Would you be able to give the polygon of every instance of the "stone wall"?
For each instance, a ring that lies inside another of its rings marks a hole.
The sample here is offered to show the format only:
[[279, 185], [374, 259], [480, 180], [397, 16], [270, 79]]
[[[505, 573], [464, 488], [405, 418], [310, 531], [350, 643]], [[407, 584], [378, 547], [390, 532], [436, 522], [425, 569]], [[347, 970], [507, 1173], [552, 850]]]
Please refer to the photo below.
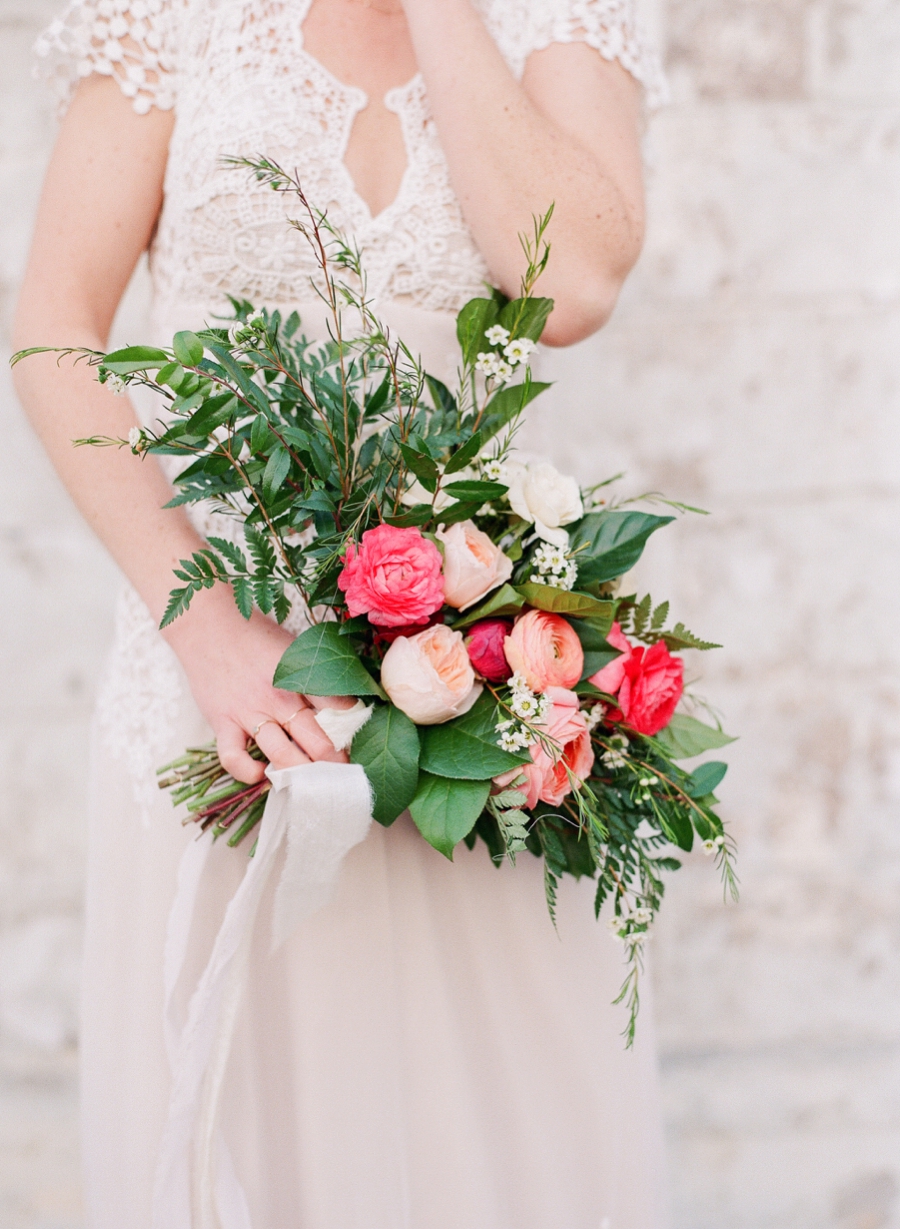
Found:
[[[646, 250], [612, 324], [597, 338], [549, 364], [569, 366], [566, 383], [533, 418], [530, 440], [585, 477], [626, 470], [625, 492], [657, 490], [710, 509], [712, 517], [688, 517], [653, 542], [637, 574], [640, 585], [672, 597], [675, 616], [727, 647], [691, 663], [698, 685], [739, 736], [720, 795], [741, 850], [742, 903], [724, 907], [713, 867], [698, 855], [675, 878], [652, 950], [677, 1229], [899, 1229], [900, 1218], [900, 759], [897, 645], [900, 334], [900, 2], [887, 0], [672, 0], [660, 14], [675, 100], [650, 129], [651, 218]], [[0, 370], [4, 440], [0, 516], [0, 744], [5, 787], [0, 798], [0, 1222], [8, 1229], [75, 1229], [79, 1226], [74, 1084], [75, 1014], [85, 797], [84, 762], [92, 689], [108, 637], [113, 573], [44, 463]], [[53, 127], [52, 104], [28, 76], [27, 48], [54, 1], [0, 0], [0, 322], [6, 346], [13, 298]], [[144, 288], [138, 279], [119, 330], [135, 337]]]

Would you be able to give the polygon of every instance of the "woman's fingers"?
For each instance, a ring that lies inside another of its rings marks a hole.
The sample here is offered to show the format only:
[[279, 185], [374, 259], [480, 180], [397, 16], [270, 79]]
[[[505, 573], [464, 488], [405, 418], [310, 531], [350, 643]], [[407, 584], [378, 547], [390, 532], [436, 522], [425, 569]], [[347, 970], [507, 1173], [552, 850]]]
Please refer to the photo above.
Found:
[[255, 736], [255, 741], [269, 762], [277, 769], [291, 767], [310, 762], [310, 757], [292, 740], [281, 726], [273, 719], [268, 719], [261, 724]]
[[315, 718], [314, 710], [305, 708], [293, 716], [285, 726], [292, 739], [315, 761], [348, 762], [345, 752], [338, 752]]
[[265, 764], [252, 758], [247, 751], [247, 733], [233, 720], [221, 728], [217, 735], [217, 748], [220, 761], [225, 769], [237, 780], [247, 784], [254, 784], [262, 780], [265, 772]]

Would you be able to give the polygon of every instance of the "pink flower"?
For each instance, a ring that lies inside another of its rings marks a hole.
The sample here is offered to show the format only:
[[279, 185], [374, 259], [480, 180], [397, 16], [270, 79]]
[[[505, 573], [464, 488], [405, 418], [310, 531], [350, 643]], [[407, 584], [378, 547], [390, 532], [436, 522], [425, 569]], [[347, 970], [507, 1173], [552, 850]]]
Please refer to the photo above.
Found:
[[476, 671], [484, 678], [492, 682], [502, 682], [507, 680], [513, 672], [507, 661], [504, 651], [504, 642], [513, 625], [505, 619], [485, 619], [474, 624], [469, 630], [466, 641], [469, 657]]
[[648, 649], [640, 648], [633, 649], [625, 667], [625, 676], [618, 694], [619, 705], [626, 723], [641, 734], [654, 735], [668, 724], [683, 693], [683, 661], [671, 654], [664, 642], [660, 641]]
[[615, 622], [606, 638], [609, 644], [623, 653], [590, 677], [588, 681], [600, 690], [611, 695], [615, 695], [624, 680], [627, 661], [632, 651], [632, 646], [622, 632], [619, 624]]
[[513, 670], [522, 675], [532, 691], [543, 692], [550, 687], [570, 688], [579, 682], [584, 666], [584, 654], [579, 638], [569, 623], [562, 616], [532, 609], [519, 617], [505, 643], [506, 657]]
[[512, 561], [494, 544], [489, 536], [477, 528], [470, 519], [446, 528], [439, 528], [436, 535], [444, 546], [444, 596], [447, 603], [460, 610], [470, 607], [492, 590], [509, 579], [513, 566]]
[[614, 623], [606, 640], [615, 647], [622, 650], [622, 655], [593, 675], [588, 681], [608, 694], [618, 694], [619, 709], [608, 714], [612, 720], [623, 720], [638, 732], [647, 735], [656, 734], [669, 723], [683, 692], [683, 661], [671, 654], [663, 641], [658, 642], [648, 649], [633, 646], [623, 634], [618, 623]]
[[381, 666], [381, 683], [392, 702], [416, 724], [427, 725], [442, 723], [469, 711], [483, 689], [476, 681], [462, 635], [443, 624], [437, 624], [410, 637], [398, 637], [387, 651]]
[[546, 693], [552, 703], [546, 722], [537, 727], [555, 744], [556, 750], [550, 755], [542, 742], [535, 743], [530, 749], [532, 763], [509, 771], [496, 778], [495, 783], [501, 786], [507, 785], [519, 775], [525, 774], [526, 782], [523, 788], [527, 793], [526, 808], [533, 809], [539, 800], [557, 806], [573, 789], [572, 777], [579, 783], [588, 777], [594, 762], [594, 753], [585, 717], [579, 709], [579, 700], [573, 691], [551, 686]]
[[364, 532], [359, 548], [351, 541], [343, 560], [345, 565], [338, 579], [339, 588], [345, 592], [348, 610], [352, 616], [367, 614], [371, 623], [380, 627], [396, 627], [426, 623], [429, 617], [443, 605], [442, 559], [439, 549], [416, 528], [401, 528], [383, 524]]

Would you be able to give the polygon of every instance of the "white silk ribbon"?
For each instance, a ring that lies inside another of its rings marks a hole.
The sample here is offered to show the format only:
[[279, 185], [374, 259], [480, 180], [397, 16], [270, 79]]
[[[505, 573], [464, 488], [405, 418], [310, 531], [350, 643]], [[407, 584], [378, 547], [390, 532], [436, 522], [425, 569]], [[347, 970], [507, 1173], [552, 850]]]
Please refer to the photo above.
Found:
[[180, 864], [176, 894], [168, 921], [165, 954], [165, 1039], [173, 1079], [168, 1114], [157, 1167], [152, 1216], [152, 1229], [252, 1229], [248, 1206], [218, 1123], [218, 1109], [235, 1024], [241, 1002], [259, 906], [282, 846], [286, 844], [284, 864], [272, 907], [271, 950], [276, 950], [302, 921], [329, 901], [344, 856], [365, 837], [371, 824], [372, 792], [362, 767], [321, 762], [280, 770], [267, 769], [272, 785], [259, 832], [256, 851], [226, 912], [208, 963], [191, 998], [186, 1019], [178, 1020], [174, 994], [184, 966], [198, 893], [212, 842], [206, 837], [189, 845]]

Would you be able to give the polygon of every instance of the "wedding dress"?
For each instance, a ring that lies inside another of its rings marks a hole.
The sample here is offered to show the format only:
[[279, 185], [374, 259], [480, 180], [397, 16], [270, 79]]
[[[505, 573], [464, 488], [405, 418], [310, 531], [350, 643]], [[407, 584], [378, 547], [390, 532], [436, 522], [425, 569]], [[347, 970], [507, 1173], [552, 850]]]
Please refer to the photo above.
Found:
[[[540, 862], [528, 855], [497, 869], [484, 848], [459, 849], [452, 864], [424, 843], [406, 816], [386, 830], [376, 825], [344, 861], [334, 897], [272, 957], [263, 934], [255, 944], [227, 1069], [220, 1122], [253, 1229], [666, 1229], [664, 1174], [648, 989], [633, 1051], [623, 1045], [624, 1010], [611, 1005], [624, 973], [621, 948], [593, 918], [591, 883], [561, 885], [557, 934], [546, 913]], [[309, 198], [360, 245], [378, 310], [439, 376], [455, 368], [453, 313], [481, 289], [487, 273], [454, 195], [420, 75], [384, 99], [401, 122], [408, 162], [396, 200], [373, 218], [342, 161], [353, 120], [367, 102], [364, 92], [340, 82], [303, 49], [302, 25], [311, 0], [73, 0], [37, 45], [46, 73], [65, 90], [92, 71], [112, 75], [138, 111], [176, 107], [163, 209], [151, 253], [154, 341], [228, 312], [228, 293], [268, 306], [299, 307], [307, 333], [322, 334], [321, 311], [308, 286], [313, 267], [304, 239], [285, 225], [293, 205], [222, 162], [223, 155], [265, 153], [299, 174]], [[83, 1135], [88, 1229], [150, 1229], [155, 1174], [171, 1089], [163, 1026], [164, 942], [182, 853], [193, 838], [155, 787], [154, 768], [210, 736], [174, 656], [132, 589], [125, 587], [119, 604], [116, 636], [98, 707], [93, 768], [82, 1017]], [[532, 50], [581, 39], [634, 73], [652, 101], [660, 88], [659, 70], [635, 32], [629, 0], [476, 0], [489, 31], [517, 76]], [[186, 1003], [247, 865], [246, 852], [221, 845], [210, 851], [177, 993]], [[198, 508], [197, 525], [208, 532], [210, 515]]]

